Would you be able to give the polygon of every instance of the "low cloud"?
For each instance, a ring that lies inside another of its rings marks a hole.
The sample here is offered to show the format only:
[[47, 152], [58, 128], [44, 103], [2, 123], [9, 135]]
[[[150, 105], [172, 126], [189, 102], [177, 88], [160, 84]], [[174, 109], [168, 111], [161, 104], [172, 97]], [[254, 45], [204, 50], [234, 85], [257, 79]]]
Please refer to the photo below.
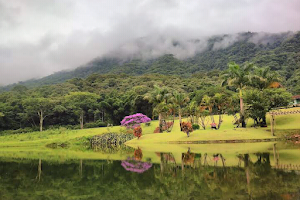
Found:
[[184, 59], [192, 56], [206, 49], [208, 38], [213, 35], [221, 35], [228, 34], [214, 44], [213, 50], [227, 47], [240, 39], [239, 32], [266, 32], [255, 35], [250, 41], [264, 44], [270, 42], [267, 32], [276, 33], [300, 30], [299, 20], [300, 16], [299, 10], [300, 4], [298, 0], [283, 1], [277, 0], [258, 0], [250, 1], [246, 0], [238, 1], [233, 0], [225, 1], [192, 1], [188, 2], [176, 0], [172, 1], [168, 0], [156, 1], [148, 0], [100, 1], [92, 0], [88, 1], [72, 0], [50, 0], [46, 2], [37, 0], [30, 0], [26, 1], [20, 0], [8, 1], [0, 0], [0, 84], [7, 84], [32, 78], [38, 78], [62, 70], [72, 69], [89, 62], [97, 57], [110, 56], [117, 56], [121, 58], [138, 58], [145, 59], [154, 58], [167, 53], [174, 54], [177, 58]]

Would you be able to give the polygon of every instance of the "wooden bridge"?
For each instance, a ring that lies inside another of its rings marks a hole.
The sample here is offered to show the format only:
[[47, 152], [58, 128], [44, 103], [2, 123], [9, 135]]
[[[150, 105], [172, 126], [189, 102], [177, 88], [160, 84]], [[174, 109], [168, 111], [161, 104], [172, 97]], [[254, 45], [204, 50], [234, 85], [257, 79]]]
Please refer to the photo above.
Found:
[[274, 128], [275, 124], [275, 116], [280, 115], [298, 114], [300, 114], [300, 110], [296, 110], [286, 111], [276, 110], [278, 111], [273, 111], [269, 112], [269, 113], [271, 117], [270, 116], [271, 132], [273, 136], [275, 136], [275, 132]]

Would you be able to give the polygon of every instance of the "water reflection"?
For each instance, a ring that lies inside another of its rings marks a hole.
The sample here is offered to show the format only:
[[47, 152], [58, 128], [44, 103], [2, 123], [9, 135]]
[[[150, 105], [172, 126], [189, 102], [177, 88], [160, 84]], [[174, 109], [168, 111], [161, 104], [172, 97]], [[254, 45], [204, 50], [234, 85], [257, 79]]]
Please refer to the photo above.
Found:
[[152, 163], [148, 162], [143, 162], [141, 161], [143, 156], [142, 152], [143, 151], [139, 148], [134, 151], [134, 155], [133, 157], [129, 157], [125, 160], [122, 161], [121, 164], [124, 168], [125, 170], [138, 173], [143, 173], [152, 167]]
[[[188, 147], [184, 151], [162, 152], [152, 152], [138, 148], [132, 151], [128, 152], [127, 159], [113, 160], [88, 160], [84, 159], [61, 161], [50, 161], [46, 159], [20, 159], [0, 158], [0, 199], [109, 199], [181, 199], [266, 199], [300, 199], [300, 181], [299, 170], [294, 163], [288, 168], [279, 167], [287, 164], [282, 161], [291, 155], [283, 151], [279, 154], [278, 145], [273, 145], [269, 152], [239, 153], [229, 154], [225, 152], [197, 152]], [[94, 154], [99, 154], [103, 151], [98, 149]]]

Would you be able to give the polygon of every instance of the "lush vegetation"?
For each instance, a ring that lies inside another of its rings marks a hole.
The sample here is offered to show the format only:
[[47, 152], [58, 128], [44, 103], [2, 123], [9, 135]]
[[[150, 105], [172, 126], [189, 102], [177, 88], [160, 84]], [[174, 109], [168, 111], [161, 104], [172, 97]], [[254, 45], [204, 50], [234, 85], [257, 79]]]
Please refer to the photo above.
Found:
[[[14, 87], [11, 91], [0, 94], [0, 130], [19, 129], [11, 133], [29, 132], [38, 129], [43, 132], [43, 126], [50, 127], [64, 126], [71, 129], [89, 127], [97, 127], [107, 124], [119, 125], [121, 121], [125, 116], [135, 113], [143, 113], [148, 116], [159, 119], [158, 132], [169, 131], [173, 128], [175, 117], [179, 116], [180, 125], [182, 116], [189, 117], [190, 123], [201, 125], [205, 130], [208, 125], [207, 120], [211, 117], [211, 122], [217, 124], [219, 130], [223, 121], [223, 114], [231, 114], [235, 116], [237, 126], [241, 123], [242, 127], [246, 127], [245, 120], [250, 117], [255, 120], [255, 125], [266, 126], [266, 113], [273, 108], [287, 106], [291, 100], [291, 94], [281, 87], [279, 75], [268, 68], [259, 68], [247, 63], [241, 67], [235, 63], [230, 63], [228, 70], [217, 76], [211, 76], [208, 72], [206, 78], [201, 79], [197, 77], [187, 78], [182, 78], [174, 76], [154, 75], [131, 76], [125, 75], [100, 75], [94, 74], [85, 79], [73, 79], [61, 84], [46, 86], [30, 89], [20, 85]], [[213, 115], [219, 115], [216, 123]]]
[[[94, 73], [101, 74], [119, 74], [123, 73], [129, 75], [134, 75], [151, 74], [155, 73], [167, 75], [177, 75], [183, 77], [190, 77], [195, 74], [198, 77], [205, 77], [207, 71], [212, 76], [218, 76], [220, 71], [227, 69], [227, 64], [231, 61], [241, 64], [248, 61], [259, 66], [269, 66], [272, 71], [278, 71], [283, 78], [282, 83], [292, 94], [300, 94], [300, 68], [299, 70], [300, 62], [299, 56], [300, 46], [300, 32], [296, 33], [266, 34], [246, 32], [235, 35], [226, 35], [213, 37], [209, 39], [207, 48], [189, 59], [181, 60], [177, 59], [172, 55], [164, 55], [158, 58], [150, 60], [128, 59], [126, 60], [118, 58], [117, 55], [109, 57], [94, 60], [84, 66], [80, 67], [73, 71], [68, 71], [60, 72], [38, 80], [27, 81], [19, 83], [29, 88], [46, 85], [61, 83], [73, 78], [86, 78]], [[0, 88], [3, 91], [12, 89], [15, 85]], [[225, 45], [227, 41], [231, 41], [230, 45]], [[182, 45], [178, 42], [174, 42], [174, 45]], [[195, 44], [200, 41], [194, 40]]]
[[[193, 130], [210, 128], [221, 129], [224, 124], [224, 116], [229, 115], [234, 117], [233, 123], [237, 126], [246, 127], [248, 119], [253, 119], [253, 126], [267, 127], [266, 113], [272, 109], [280, 107], [287, 107], [291, 101], [292, 93], [298, 93], [299, 47], [299, 41], [300, 33], [294, 34], [289, 33], [276, 35], [270, 35], [266, 38], [268, 42], [252, 42], [255, 33], [245, 33], [239, 35], [239, 39], [229, 47], [216, 49], [216, 45], [226, 39], [229, 36], [215, 37], [210, 40], [207, 51], [198, 54], [193, 58], [185, 60], [179, 60], [170, 55], [166, 55], [156, 59], [147, 61], [133, 60], [120, 64], [120, 60], [114, 59], [95, 60], [86, 67], [80, 68], [72, 72], [63, 72], [60, 81], [51, 80], [58, 74], [49, 77], [49, 81], [44, 86], [34, 87], [35, 84], [21, 84], [10, 86], [12, 90], [0, 93], [0, 131], [4, 134], [15, 134], [62, 127], [69, 129], [89, 128], [115, 125], [119, 125], [124, 117], [137, 113], [142, 113], [151, 119], [158, 119], [158, 124], [151, 133], [173, 132], [173, 126], [177, 126], [189, 136]], [[144, 130], [136, 130], [136, 136], [140, 137]], [[45, 79], [41, 79], [37, 84], [42, 85]], [[183, 122], [182, 118], [186, 118], [189, 123]], [[80, 72], [82, 78], [75, 78]], [[103, 74], [90, 74], [93, 72], [98, 72]], [[119, 73], [123, 74], [104, 74], [107, 73]], [[145, 122], [143, 120], [137, 124]], [[62, 82], [57, 84], [51, 83]]]

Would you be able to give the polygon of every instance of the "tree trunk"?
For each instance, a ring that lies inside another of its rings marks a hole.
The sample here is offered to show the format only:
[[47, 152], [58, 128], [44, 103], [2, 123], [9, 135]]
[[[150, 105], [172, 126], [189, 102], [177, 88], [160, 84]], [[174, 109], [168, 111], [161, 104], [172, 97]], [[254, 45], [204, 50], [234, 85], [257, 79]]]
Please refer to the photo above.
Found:
[[211, 116], [211, 122], [214, 123], [215, 123], [214, 117], [215, 116], [211, 114], [210, 118]]
[[240, 89], [240, 115], [242, 126], [244, 129], [246, 126], [244, 114], [244, 109], [243, 100], [242, 93], [242, 89]]
[[39, 115], [40, 119], [40, 132], [44, 131], [43, 130], [43, 122], [44, 118], [43, 115], [43, 111], [41, 110]]
[[41, 159], [39, 159], [38, 172], [37, 177], [36, 175], [36, 180], [37, 178], [39, 182], [41, 178], [42, 168], [42, 163]]
[[219, 115], [219, 119], [218, 128], [219, 130], [223, 121], [222, 119], [222, 115], [220, 114]]
[[80, 128], [83, 129], [83, 123], [84, 113], [85, 112], [81, 111], [80, 116]]
[[182, 124], [181, 113], [181, 108], [179, 108], [179, 117], [180, 129], [182, 132], [181, 122]]
[[175, 120], [175, 113], [176, 115], [175, 110], [174, 108], [173, 113], [173, 124]]
[[200, 117], [201, 121], [201, 125], [205, 131], [206, 128], [205, 123], [205, 117]]
[[264, 116], [262, 120], [261, 128], [262, 127], [267, 127], [266, 118], [266, 116]]
[[159, 129], [161, 134], [163, 132], [162, 127], [162, 115], [163, 114], [159, 113]]

